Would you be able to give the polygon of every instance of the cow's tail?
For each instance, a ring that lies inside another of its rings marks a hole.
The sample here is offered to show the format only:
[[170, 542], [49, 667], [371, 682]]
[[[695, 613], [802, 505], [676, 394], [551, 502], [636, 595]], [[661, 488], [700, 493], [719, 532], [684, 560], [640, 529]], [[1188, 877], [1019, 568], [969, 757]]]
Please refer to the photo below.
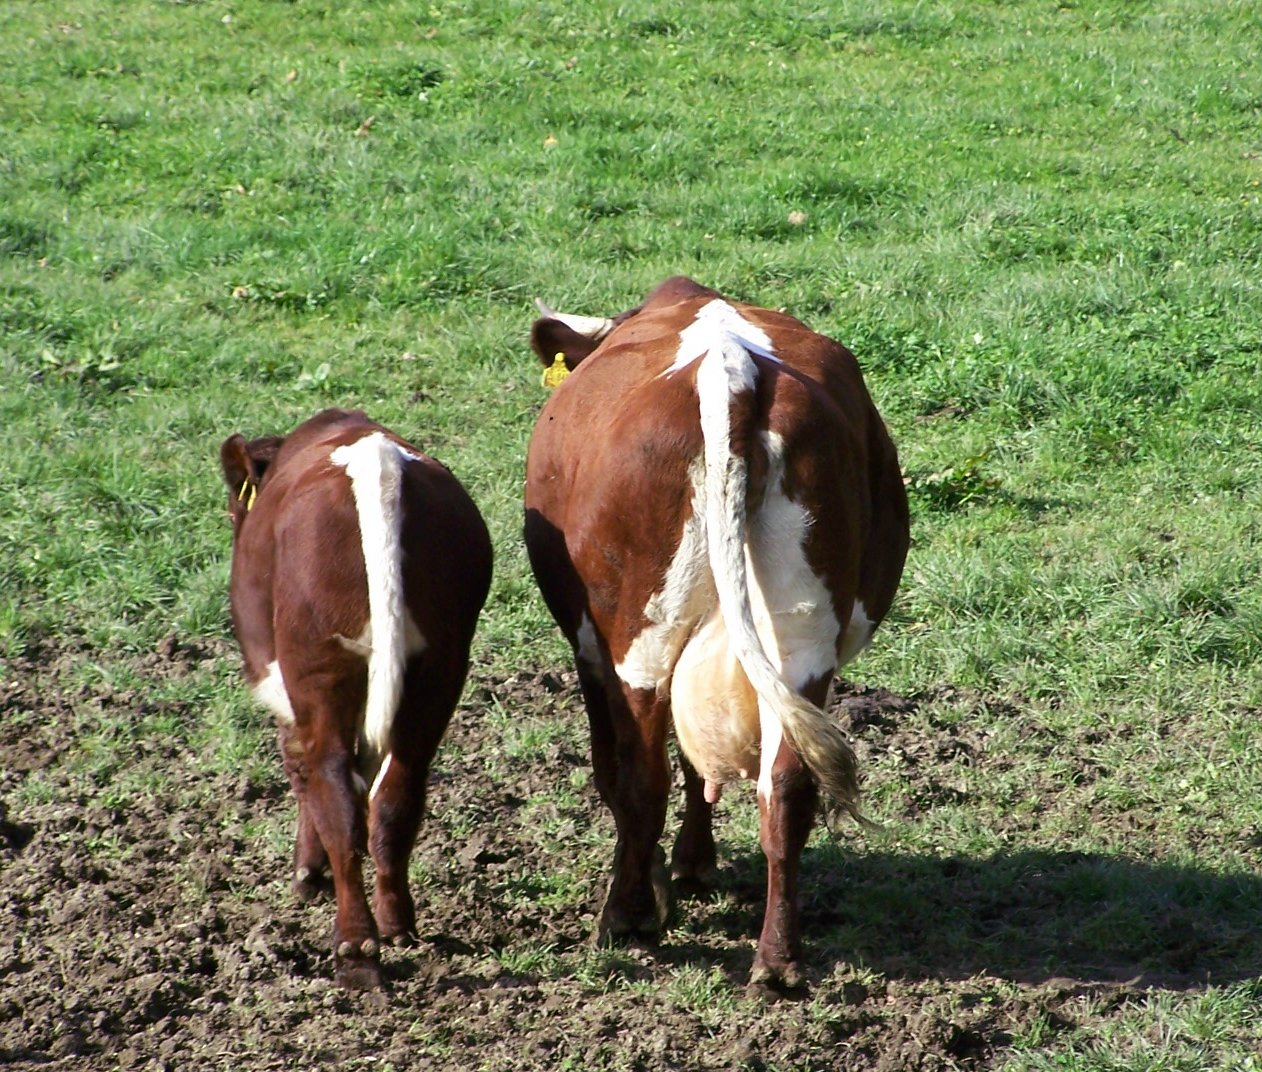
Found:
[[398, 445], [378, 431], [334, 451], [332, 461], [345, 466], [350, 479], [358, 518], [366, 573], [369, 608], [367, 694], [359, 742], [359, 772], [367, 784], [374, 782], [388, 753], [392, 724], [401, 698], [407, 656], [406, 611], [403, 582], [401, 532], [402, 517], [401, 486], [405, 455]]
[[[844, 736], [823, 711], [790, 687], [768, 656], [754, 622], [746, 560], [747, 528], [748, 455], [756, 429], [754, 419], [758, 368], [752, 355], [734, 336], [728, 336], [703, 357], [696, 376], [705, 459], [705, 516], [708, 552], [721, 612], [735, 655], [760, 700], [760, 712], [772, 711], [786, 737], [827, 797], [860, 822], [857, 758]], [[775, 757], [763, 757], [765, 768]]]

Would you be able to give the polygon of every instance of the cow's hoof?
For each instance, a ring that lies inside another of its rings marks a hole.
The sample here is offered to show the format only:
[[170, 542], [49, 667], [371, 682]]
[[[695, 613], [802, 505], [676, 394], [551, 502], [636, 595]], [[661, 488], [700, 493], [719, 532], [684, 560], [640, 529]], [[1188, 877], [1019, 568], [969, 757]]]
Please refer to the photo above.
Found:
[[682, 831], [677, 839], [672, 853], [671, 872], [675, 893], [679, 896], [691, 899], [701, 899], [714, 891], [718, 879], [717, 855], [712, 835], [707, 826], [702, 835], [694, 834], [686, 837]]
[[381, 932], [381, 945], [399, 948], [409, 948], [415, 946], [418, 942], [418, 936], [415, 930], [403, 930], [395, 933]]
[[791, 996], [800, 996], [806, 989], [806, 980], [798, 964], [792, 960], [773, 964], [758, 956], [755, 960], [749, 982], [750, 993], [774, 999]]
[[402, 896], [383, 894], [379, 892], [374, 900], [373, 913], [379, 935], [384, 944], [403, 946], [415, 944], [416, 939], [416, 914], [413, 902], [406, 893]]
[[642, 913], [632, 916], [622, 911], [607, 906], [602, 912], [594, 943], [599, 948], [610, 948], [632, 944], [654, 945], [659, 942], [663, 927], [654, 914]]
[[714, 892], [717, 886], [718, 870], [712, 866], [699, 871], [677, 866], [672, 870], [672, 883], [674, 895], [683, 900], [707, 900]]
[[292, 886], [293, 891], [298, 900], [304, 903], [310, 903], [330, 897], [333, 893], [333, 882], [331, 877], [327, 872], [301, 867], [295, 871]]
[[379, 944], [375, 939], [369, 938], [357, 943], [343, 941], [336, 947], [334, 978], [336, 983], [345, 989], [356, 990], [371, 990], [381, 986], [382, 980], [380, 965], [378, 960]]
[[659, 850], [650, 869], [649, 889], [639, 888], [631, 896], [611, 885], [601, 916], [596, 936], [596, 945], [603, 947], [638, 941], [656, 945], [666, 924], [671, 906], [671, 886], [667, 879], [664, 856]]

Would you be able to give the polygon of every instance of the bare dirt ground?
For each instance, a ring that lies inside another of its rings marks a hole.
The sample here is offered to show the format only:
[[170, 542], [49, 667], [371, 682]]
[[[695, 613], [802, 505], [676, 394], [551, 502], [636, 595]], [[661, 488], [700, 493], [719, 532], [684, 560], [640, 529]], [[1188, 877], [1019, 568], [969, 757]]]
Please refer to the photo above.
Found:
[[[418, 850], [420, 943], [385, 953], [386, 990], [345, 994], [330, 983], [330, 906], [300, 906], [288, 893], [289, 838], [259, 836], [260, 819], [288, 820], [293, 810], [277, 760], [268, 779], [200, 773], [203, 759], [175, 740], [128, 742], [130, 775], [151, 771], [158, 791], [111, 807], [105, 785], [89, 789], [72, 765], [81, 732], [105, 711], [115, 718], [145, 701], [129, 691], [61, 692], [61, 665], [83, 653], [51, 652], [8, 665], [0, 689], [0, 1064], [15, 1069], [663, 1069], [972, 1069], [997, 1065], [1015, 1038], [1054, 1038], [1139, 998], [1149, 985], [1189, 988], [1246, 974], [1258, 950], [1204, 911], [1168, 903], [1148, 921], [1145, 941], [1102, 961], [1098, 945], [1080, 937], [1083, 916], [1102, 903], [1076, 891], [1085, 875], [1122, 883], [1105, 863], [1075, 854], [1016, 852], [1003, 860], [901, 855], [848, 838], [841, 850], [807, 850], [803, 894], [811, 988], [800, 1000], [767, 1001], [744, 992], [762, 907], [763, 864], [756, 844], [726, 844], [719, 897], [678, 905], [668, 938], [656, 949], [633, 948], [593, 962], [587, 948], [611, 850], [610, 825], [589, 781], [553, 807], [546, 800], [588, 761], [581, 734], [508, 757], [483, 717], [490, 702], [526, 715], [583, 722], [572, 673], [560, 670], [490, 682], [475, 673], [441, 752]], [[842, 689], [836, 707], [864, 755], [901, 748], [907, 759], [909, 809], [928, 808], [949, 795], [953, 764], [1002, 762], [987, 753], [984, 733], [954, 725], [906, 730], [917, 702], [880, 691]], [[537, 886], [540, 860], [573, 867], [581, 852], [592, 855], [589, 903], [577, 913]], [[232, 652], [171, 641], [142, 664], [147, 674], [176, 675]], [[44, 789], [9, 804], [26, 779], [37, 776]], [[523, 950], [546, 951], [533, 968], [523, 968]], [[699, 992], [670, 979], [686, 968]], [[175, 704], [172, 718], [197, 718]]]

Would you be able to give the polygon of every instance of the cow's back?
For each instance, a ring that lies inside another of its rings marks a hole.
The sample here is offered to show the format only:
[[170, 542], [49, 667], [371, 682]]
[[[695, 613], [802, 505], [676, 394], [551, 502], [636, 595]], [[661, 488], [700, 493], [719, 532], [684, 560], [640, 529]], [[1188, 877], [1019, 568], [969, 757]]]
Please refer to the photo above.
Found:
[[457, 479], [441, 464], [359, 412], [330, 410], [304, 423], [287, 438], [271, 465], [272, 473], [234, 552], [232, 586], [234, 618], [252, 680], [275, 658], [273, 626], [284, 625], [293, 644], [310, 643], [333, 653], [341, 637], [359, 637], [368, 617], [367, 582], [359, 519], [347, 469], [332, 458], [335, 452], [377, 432], [403, 451], [401, 490], [403, 569], [406, 600], [423, 635], [466, 648], [489, 587], [492, 556], [489, 534], [478, 509]]
[[[713, 298], [707, 295], [661, 309], [646, 309], [621, 326], [609, 341], [582, 364], [545, 405], [532, 438], [527, 463], [527, 532], [549, 550], [531, 558], [553, 558], [563, 548], [592, 604], [614, 610], [624, 590], [652, 590], [666, 572], [692, 515], [703, 444], [696, 381], [700, 358], [680, 363], [681, 335]], [[758, 372], [750, 426], [758, 432], [740, 445], [749, 467], [752, 508], [763, 500], [769, 465], [775, 460], [793, 498], [811, 501], [835, 554], [858, 565], [868, 535], [883, 539], [906, 523], [905, 500], [895, 452], [850, 351], [785, 314], [738, 304], [738, 312], [770, 336], [775, 357], [753, 356]], [[882, 615], [893, 593], [897, 575], [879, 584]], [[840, 587], [853, 594], [853, 582]]]

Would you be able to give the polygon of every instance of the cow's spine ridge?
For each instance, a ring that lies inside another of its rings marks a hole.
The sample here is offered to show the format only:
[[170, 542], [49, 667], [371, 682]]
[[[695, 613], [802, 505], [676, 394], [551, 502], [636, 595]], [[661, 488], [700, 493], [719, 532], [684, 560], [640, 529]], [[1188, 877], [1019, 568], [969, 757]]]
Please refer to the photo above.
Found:
[[370, 784], [388, 750], [393, 720], [401, 698], [406, 661], [406, 606], [403, 587], [401, 530], [402, 524], [401, 489], [404, 452], [382, 432], [375, 432], [333, 453], [333, 460], [347, 468], [358, 516], [368, 590], [370, 652], [368, 656], [367, 695], [361, 732], [359, 766], [361, 775]]
[[[753, 442], [752, 406], [744, 407], [748, 427], [733, 428], [732, 415], [740, 395], [756, 391], [759, 370], [752, 354], [730, 333], [709, 349], [698, 367], [697, 382], [705, 462], [705, 514], [708, 552], [722, 615], [737, 658], [762, 702], [775, 714], [786, 737], [826, 795], [860, 822], [857, 758], [843, 734], [820, 709], [789, 686], [767, 654], [754, 622], [746, 561], [748, 469], [747, 457], [733, 445]], [[764, 765], [775, 760], [764, 756]]]

